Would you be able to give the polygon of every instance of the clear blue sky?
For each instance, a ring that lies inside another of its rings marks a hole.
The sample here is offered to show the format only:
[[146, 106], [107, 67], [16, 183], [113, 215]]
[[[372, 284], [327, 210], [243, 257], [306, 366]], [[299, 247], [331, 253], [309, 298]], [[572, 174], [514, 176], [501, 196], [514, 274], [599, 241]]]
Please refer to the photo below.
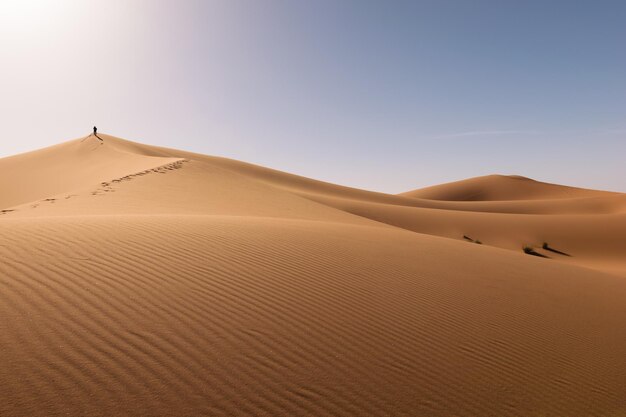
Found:
[[446, 1], [332, 1], [276, 0], [170, 1], [96, 0], [1, 0], [0, 5], [0, 157], [31, 150], [88, 134], [94, 123], [101, 131], [141, 142], [230, 157], [336, 183], [388, 192], [397, 192], [448, 181], [492, 173], [518, 174], [546, 181], [626, 192], [626, 1]]

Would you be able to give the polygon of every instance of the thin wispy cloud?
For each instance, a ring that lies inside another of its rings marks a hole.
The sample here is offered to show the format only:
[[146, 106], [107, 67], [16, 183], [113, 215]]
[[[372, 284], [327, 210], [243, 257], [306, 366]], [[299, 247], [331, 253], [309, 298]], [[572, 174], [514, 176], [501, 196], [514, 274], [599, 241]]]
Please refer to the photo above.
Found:
[[493, 136], [504, 136], [511, 135], [509, 136], [520, 135], [535, 135], [541, 133], [537, 131], [525, 130], [483, 130], [481, 131], [471, 131], [459, 132], [435, 136], [434, 139], [442, 139], [463, 138], [470, 137]]

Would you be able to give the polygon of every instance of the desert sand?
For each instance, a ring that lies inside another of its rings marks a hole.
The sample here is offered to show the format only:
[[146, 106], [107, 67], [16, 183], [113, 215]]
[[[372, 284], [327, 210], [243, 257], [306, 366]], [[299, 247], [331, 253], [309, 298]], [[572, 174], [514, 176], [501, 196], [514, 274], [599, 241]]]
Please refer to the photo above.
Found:
[[[626, 195], [543, 183], [519, 176], [486, 176], [394, 195], [343, 187], [232, 160], [139, 144], [102, 134], [103, 144], [92, 136], [0, 160], [0, 416], [626, 416]], [[525, 245], [541, 257], [523, 253]]]

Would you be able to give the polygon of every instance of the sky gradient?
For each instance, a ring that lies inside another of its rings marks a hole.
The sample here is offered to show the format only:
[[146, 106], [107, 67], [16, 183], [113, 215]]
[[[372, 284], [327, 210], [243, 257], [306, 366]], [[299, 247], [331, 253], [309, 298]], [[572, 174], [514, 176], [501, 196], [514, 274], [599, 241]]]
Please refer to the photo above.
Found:
[[339, 184], [393, 193], [489, 173], [518, 174], [545, 181], [626, 192], [626, 1], [379, 1], [229, 0], [218, 1], [62, 0], [0, 0], [0, 157], [43, 147], [88, 134], [95, 123], [100, 131], [131, 140], [233, 158]]

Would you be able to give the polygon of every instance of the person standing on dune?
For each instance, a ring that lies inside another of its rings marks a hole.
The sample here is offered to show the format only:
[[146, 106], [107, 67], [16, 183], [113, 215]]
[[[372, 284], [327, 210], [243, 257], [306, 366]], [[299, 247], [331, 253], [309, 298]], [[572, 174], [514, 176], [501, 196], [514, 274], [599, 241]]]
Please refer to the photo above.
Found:
[[103, 142], [103, 139], [98, 136], [97, 133], [97, 128], [95, 125], [93, 128], [93, 135], [102, 142]]

